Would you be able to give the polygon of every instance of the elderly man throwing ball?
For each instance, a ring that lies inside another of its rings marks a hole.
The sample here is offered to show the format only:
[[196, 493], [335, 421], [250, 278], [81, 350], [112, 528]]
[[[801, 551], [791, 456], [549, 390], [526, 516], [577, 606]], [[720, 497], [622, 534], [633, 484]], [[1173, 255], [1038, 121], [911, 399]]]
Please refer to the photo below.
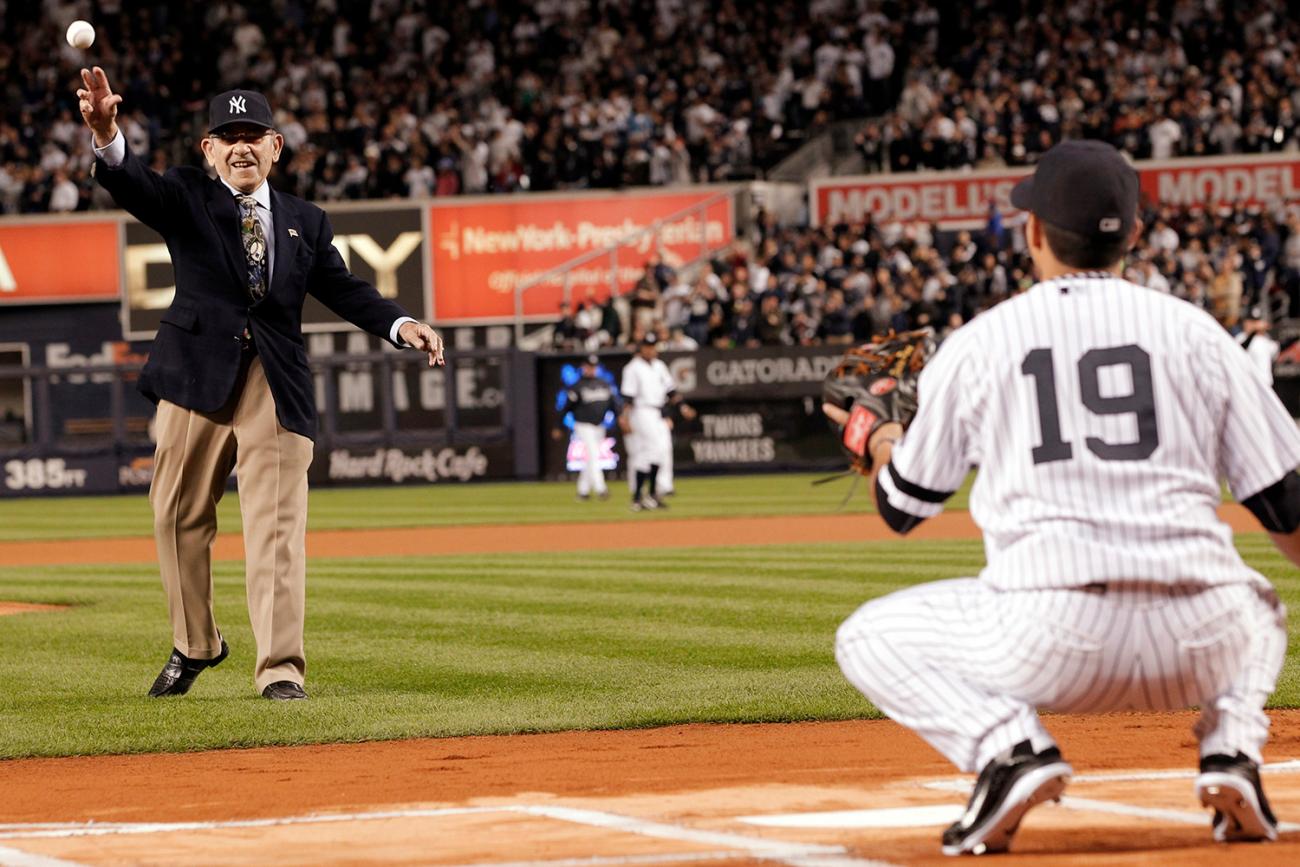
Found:
[[254, 679], [259, 694], [275, 700], [305, 699], [304, 603], [307, 478], [316, 426], [313, 385], [301, 328], [302, 307], [308, 291], [348, 321], [395, 344], [428, 353], [429, 365], [443, 364], [443, 344], [438, 334], [349, 272], [335, 247], [328, 217], [316, 206], [274, 190], [266, 180], [284, 145], [265, 97], [243, 89], [220, 94], [211, 101], [209, 131], [200, 144], [215, 178], [193, 167], [174, 168], [159, 176], [129, 152], [115, 119], [122, 96], [113, 93], [103, 69], [81, 70], [80, 111], [94, 138], [96, 179], [123, 208], [166, 238], [176, 274], [176, 298], [164, 315], [138, 386], [157, 405], [155, 474], [150, 493], [159, 561], [172, 623], [174, 649], [148, 694], [155, 697], [185, 694], [202, 671], [223, 661], [230, 651], [217, 626], [212, 604], [211, 548], [216, 532], [216, 509], [232, 468], [237, 472], [244, 531], [248, 609], [257, 646]]

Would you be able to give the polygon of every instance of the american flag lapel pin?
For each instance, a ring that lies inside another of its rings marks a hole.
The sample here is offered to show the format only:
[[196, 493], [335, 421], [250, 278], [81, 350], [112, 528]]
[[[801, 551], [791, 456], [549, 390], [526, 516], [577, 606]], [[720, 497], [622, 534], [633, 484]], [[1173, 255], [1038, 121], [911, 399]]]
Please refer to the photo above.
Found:
[[295, 238], [300, 237], [298, 231], [294, 228], [288, 228], [288, 235]]

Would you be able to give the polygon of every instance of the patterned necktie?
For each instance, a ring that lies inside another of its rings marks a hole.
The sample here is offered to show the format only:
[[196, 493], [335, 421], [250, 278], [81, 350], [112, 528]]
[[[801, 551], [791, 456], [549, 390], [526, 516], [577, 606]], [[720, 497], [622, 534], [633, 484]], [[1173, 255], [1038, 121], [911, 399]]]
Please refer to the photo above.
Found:
[[266, 243], [262, 225], [256, 214], [256, 201], [252, 195], [236, 195], [241, 215], [240, 228], [242, 241], [248, 265], [249, 291], [254, 301], [260, 300], [266, 294]]

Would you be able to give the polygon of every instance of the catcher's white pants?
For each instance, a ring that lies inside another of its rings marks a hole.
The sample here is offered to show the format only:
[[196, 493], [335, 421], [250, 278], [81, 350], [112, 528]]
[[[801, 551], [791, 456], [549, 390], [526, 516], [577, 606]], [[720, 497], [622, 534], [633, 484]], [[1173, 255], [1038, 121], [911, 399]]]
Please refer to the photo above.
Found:
[[652, 464], [662, 467], [671, 460], [671, 435], [667, 422], [658, 408], [644, 407], [634, 407], [630, 413], [631, 437], [624, 441], [629, 453], [629, 466], [633, 471], [648, 472]]
[[574, 433], [583, 444], [586, 455], [586, 461], [578, 476], [577, 485], [577, 493], [581, 496], [587, 496], [593, 493], [602, 495], [607, 490], [603, 472], [600, 467], [600, 458], [601, 446], [605, 437], [605, 429], [602, 425], [580, 422], [574, 422]]
[[890, 717], [917, 732], [963, 771], [979, 770], [998, 753], [1026, 739], [1039, 751], [1053, 744], [1035, 712], [1039, 708], [1072, 713], [1135, 709], [1163, 710], [1202, 705], [1202, 714], [1195, 728], [1202, 755], [1243, 753], [1259, 762], [1270, 723], [1262, 707], [1275, 686], [1287, 643], [1285, 609], [1271, 591], [1242, 583], [1206, 588], [1114, 584], [1104, 588], [1001, 591], [978, 579], [964, 578], [919, 585], [866, 603], [843, 623], [836, 636], [836, 658], [848, 679]]

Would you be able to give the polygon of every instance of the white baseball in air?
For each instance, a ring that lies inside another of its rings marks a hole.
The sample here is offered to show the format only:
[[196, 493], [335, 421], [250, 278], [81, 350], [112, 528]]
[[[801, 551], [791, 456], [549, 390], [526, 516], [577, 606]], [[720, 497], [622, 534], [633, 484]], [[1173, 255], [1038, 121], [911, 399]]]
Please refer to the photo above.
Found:
[[95, 33], [93, 26], [88, 22], [80, 19], [72, 22], [68, 28], [66, 35], [67, 42], [74, 47], [80, 49], [87, 49], [94, 43]]

